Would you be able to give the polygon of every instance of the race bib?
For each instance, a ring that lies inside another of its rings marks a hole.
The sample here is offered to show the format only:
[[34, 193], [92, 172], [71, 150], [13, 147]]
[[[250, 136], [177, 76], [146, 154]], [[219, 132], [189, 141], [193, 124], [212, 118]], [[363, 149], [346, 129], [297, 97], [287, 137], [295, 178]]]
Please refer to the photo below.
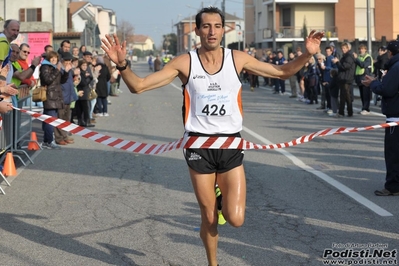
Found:
[[230, 92], [208, 92], [204, 93], [196, 93], [196, 116], [228, 116], [232, 115], [232, 98]]

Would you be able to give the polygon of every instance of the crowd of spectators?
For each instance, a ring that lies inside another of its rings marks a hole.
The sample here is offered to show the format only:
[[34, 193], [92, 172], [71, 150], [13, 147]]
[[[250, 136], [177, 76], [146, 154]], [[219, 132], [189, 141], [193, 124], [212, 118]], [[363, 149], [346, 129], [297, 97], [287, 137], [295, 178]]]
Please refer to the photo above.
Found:
[[[31, 105], [37, 111], [47, 115], [75, 123], [83, 127], [95, 127], [96, 117], [109, 117], [108, 106], [112, 102], [107, 98], [111, 96], [117, 96], [120, 92], [118, 83], [120, 76], [113, 63], [104, 55], [99, 54], [95, 51], [89, 52], [84, 44], [80, 47], [72, 46], [70, 40], [63, 40], [56, 52], [51, 44], [44, 45], [42, 55], [34, 57], [28, 63], [28, 57], [30, 53], [30, 43], [15, 44], [15, 41], [19, 33], [20, 23], [16, 20], [7, 20], [4, 24], [4, 28], [0, 36], [0, 113], [6, 113], [12, 110], [12, 106], [17, 106], [18, 102], [23, 96], [22, 89], [33, 90], [36, 86], [46, 87], [46, 101], [31, 103], [29, 97], [24, 101], [24, 105]], [[74, 140], [68, 133], [43, 122], [42, 128], [44, 135], [42, 147], [49, 149], [59, 149], [63, 145], [73, 144]]]
[[[328, 46], [323, 50], [316, 54], [307, 62], [303, 68], [294, 75], [289, 78], [287, 83], [290, 88], [289, 97], [310, 105], [314, 104], [318, 105], [316, 109], [325, 111], [328, 115], [336, 118], [349, 117], [353, 116], [354, 87], [358, 87], [363, 109], [358, 114], [365, 115], [370, 115], [370, 102], [374, 99], [370, 88], [363, 85], [362, 81], [366, 75], [373, 75], [381, 79], [381, 75], [386, 68], [385, 64], [389, 61], [386, 55], [387, 48], [384, 46], [379, 47], [378, 55], [374, 60], [368, 52], [367, 46], [363, 44], [359, 45], [357, 53], [353, 51], [350, 42], [344, 42], [340, 44], [340, 49], [337, 49], [334, 42], [330, 42]], [[284, 64], [295, 59], [302, 54], [300, 45], [295, 51], [290, 52], [286, 58], [282, 50], [274, 51], [269, 50], [259, 51], [253, 48], [243, 50], [258, 59], [275, 65]], [[241, 73], [242, 81], [250, 85], [250, 90], [253, 91], [259, 86], [259, 79], [263, 80], [262, 86], [271, 87], [274, 94], [286, 95], [286, 80], [258, 77], [246, 72]], [[378, 101], [377, 97], [373, 100]]]

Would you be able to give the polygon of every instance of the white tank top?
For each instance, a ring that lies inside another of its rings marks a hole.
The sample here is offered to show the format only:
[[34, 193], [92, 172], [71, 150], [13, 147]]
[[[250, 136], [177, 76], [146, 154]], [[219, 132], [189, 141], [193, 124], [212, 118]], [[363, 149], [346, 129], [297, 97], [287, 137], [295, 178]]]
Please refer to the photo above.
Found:
[[242, 85], [236, 70], [233, 59], [232, 50], [223, 48], [224, 54], [223, 62], [220, 70], [214, 74], [208, 74], [203, 67], [196, 50], [189, 52], [190, 58], [190, 72], [188, 82], [184, 87], [183, 118], [186, 132], [194, 132], [206, 134], [230, 134], [240, 132], [242, 128], [243, 114], [241, 96]]

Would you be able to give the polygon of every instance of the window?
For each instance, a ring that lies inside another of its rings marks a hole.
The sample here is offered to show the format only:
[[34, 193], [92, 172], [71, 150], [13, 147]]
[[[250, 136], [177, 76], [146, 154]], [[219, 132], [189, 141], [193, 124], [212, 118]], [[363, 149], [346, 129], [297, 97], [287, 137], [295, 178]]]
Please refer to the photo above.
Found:
[[291, 9], [289, 8], [284, 8], [282, 11], [282, 21], [283, 27], [290, 27], [291, 25]]
[[20, 9], [19, 12], [19, 21], [22, 22], [41, 22], [42, 20], [42, 9], [40, 8], [27, 8], [25, 9]]

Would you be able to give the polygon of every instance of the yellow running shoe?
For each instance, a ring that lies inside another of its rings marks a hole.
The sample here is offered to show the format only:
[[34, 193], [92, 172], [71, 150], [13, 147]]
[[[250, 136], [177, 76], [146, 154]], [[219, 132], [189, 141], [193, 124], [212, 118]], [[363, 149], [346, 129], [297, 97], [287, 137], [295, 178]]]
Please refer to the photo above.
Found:
[[218, 223], [219, 225], [223, 225], [227, 222], [226, 221], [223, 215], [221, 210], [218, 210]]

